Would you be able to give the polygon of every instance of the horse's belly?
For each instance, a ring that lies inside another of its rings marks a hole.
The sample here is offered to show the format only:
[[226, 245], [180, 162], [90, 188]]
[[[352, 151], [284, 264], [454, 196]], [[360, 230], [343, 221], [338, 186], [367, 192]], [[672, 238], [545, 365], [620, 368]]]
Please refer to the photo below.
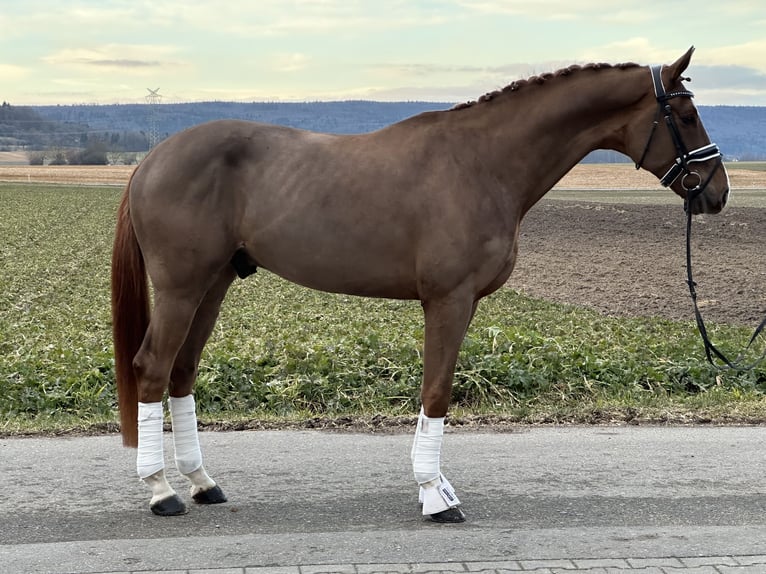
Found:
[[414, 276], [405, 276], [400, 270], [384, 265], [376, 265], [376, 261], [347, 261], [340, 263], [326, 261], [308, 262], [285, 261], [272, 265], [263, 265], [263, 267], [290, 281], [316, 290], [360, 296], [400, 299], [418, 299], [417, 281]]

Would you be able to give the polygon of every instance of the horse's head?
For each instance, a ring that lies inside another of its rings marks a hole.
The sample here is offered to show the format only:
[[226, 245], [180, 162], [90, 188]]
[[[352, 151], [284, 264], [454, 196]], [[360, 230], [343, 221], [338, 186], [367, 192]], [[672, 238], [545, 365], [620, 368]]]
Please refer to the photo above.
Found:
[[692, 213], [717, 213], [726, 205], [729, 192], [729, 181], [718, 147], [711, 142], [692, 101], [693, 94], [684, 87], [682, 74], [689, 64], [694, 48], [692, 47], [672, 65], [651, 67], [646, 77], [647, 94], [640, 102], [640, 111], [632, 122], [628, 142], [629, 153], [636, 163], [636, 168], [643, 167], [657, 176], [663, 185], [670, 188], [685, 200]]

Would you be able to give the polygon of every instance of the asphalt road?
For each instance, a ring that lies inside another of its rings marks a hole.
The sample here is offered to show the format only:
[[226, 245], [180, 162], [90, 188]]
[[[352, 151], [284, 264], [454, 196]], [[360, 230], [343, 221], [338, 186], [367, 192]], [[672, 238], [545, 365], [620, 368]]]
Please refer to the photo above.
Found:
[[[523, 427], [507, 433], [446, 430], [442, 467], [461, 499], [469, 521], [461, 525], [437, 525], [421, 520], [409, 459], [412, 434], [341, 434], [318, 431], [266, 431], [201, 434], [205, 466], [230, 498], [227, 504], [209, 507], [191, 506], [187, 516], [158, 518], [148, 511], [148, 489], [134, 477], [134, 451], [121, 448], [119, 436], [0, 440], [0, 573], [72, 573], [161, 571], [261, 572], [257, 567], [306, 572], [306, 565], [368, 565], [404, 564], [531, 563], [542, 560], [598, 561], [713, 557], [766, 556], [766, 497], [765, 486], [766, 428], [750, 427]], [[168, 457], [169, 478], [188, 501], [185, 484]], [[173, 440], [166, 434], [166, 451]]]

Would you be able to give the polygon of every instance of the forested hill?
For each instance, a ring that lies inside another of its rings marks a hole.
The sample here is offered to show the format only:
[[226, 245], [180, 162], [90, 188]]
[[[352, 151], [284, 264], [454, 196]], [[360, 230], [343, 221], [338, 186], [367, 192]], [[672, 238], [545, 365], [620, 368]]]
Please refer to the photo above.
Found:
[[376, 130], [407, 117], [429, 110], [448, 109], [452, 104], [428, 102], [400, 102], [344, 101], [340, 102], [268, 103], [206, 102], [198, 103], [147, 105], [47, 106], [38, 106], [34, 109], [45, 117], [56, 121], [87, 123], [93, 130], [132, 131], [140, 132], [148, 130], [153, 117], [161, 138], [198, 124], [215, 119], [242, 119], [289, 126], [315, 131], [331, 133], [362, 133]]
[[714, 106], [699, 106], [699, 112], [705, 126], [712, 141], [718, 145], [727, 159], [738, 159], [743, 161], [762, 160], [766, 159], [766, 107]]
[[[450, 108], [453, 104], [429, 102], [398, 102], [344, 101], [340, 102], [279, 103], [244, 103], [222, 102], [146, 105], [80, 105], [38, 106], [31, 108], [48, 121], [64, 123], [75, 129], [86, 126], [89, 134], [121, 134], [120, 140], [130, 134], [142, 134], [147, 137], [154, 126], [160, 139], [186, 128], [213, 119], [236, 118], [291, 126], [309, 130], [333, 133], [358, 133], [372, 131], [424, 111]], [[700, 113], [712, 140], [719, 145], [727, 158], [743, 160], [766, 160], [766, 107], [712, 106], [700, 106]]]

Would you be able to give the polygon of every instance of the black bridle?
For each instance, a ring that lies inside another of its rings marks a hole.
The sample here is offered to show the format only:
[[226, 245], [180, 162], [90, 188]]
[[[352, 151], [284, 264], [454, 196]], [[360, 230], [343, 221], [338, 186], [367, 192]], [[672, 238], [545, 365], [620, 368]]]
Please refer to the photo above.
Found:
[[[665, 91], [661, 76], [662, 66], [657, 65], [650, 68], [658, 107], [657, 113], [641, 159], [636, 164], [636, 169], [640, 169], [648, 153], [653, 137], [662, 116], [669, 130], [677, 155], [674, 163], [659, 181], [665, 188], [670, 186], [681, 176], [681, 184], [686, 192], [684, 207], [687, 216], [686, 235], [686, 255], [687, 281], [693, 305], [697, 326], [704, 344], [706, 357], [711, 364], [719, 368], [724, 367], [740, 371], [751, 370], [766, 358], [766, 349], [753, 363], [742, 365], [742, 359], [766, 326], [766, 318], [759, 324], [746, 347], [735, 360], [731, 360], [710, 341], [697, 301], [696, 284], [693, 279], [691, 255], [691, 233], [692, 219], [691, 202], [704, 191], [722, 164], [722, 155], [717, 145], [712, 143], [688, 152], [674, 119], [669, 100], [678, 97], [693, 97], [692, 91], [682, 90], [669, 93]], [[717, 163], [704, 181], [698, 172], [691, 170], [692, 164], [706, 162], [714, 159]], [[693, 182], [697, 178], [694, 186], [687, 185], [687, 178]], [[716, 365], [714, 357], [720, 360], [724, 365]]]
[[[690, 152], [684, 143], [673, 116], [673, 111], [669, 101], [678, 97], [695, 97], [691, 91], [685, 90], [666, 92], [661, 77], [662, 66], [658, 65], [650, 67], [655, 95], [658, 105], [657, 113], [648, 139], [641, 158], [636, 164], [636, 170], [641, 168], [649, 151], [654, 135], [662, 117], [669, 131], [676, 150], [676, 158], [674, 163], [660, 180], [661, 185], [669, 188], [683, 173], [682, 184], [687, 193], [686, 200], [686, 206], [705, 189], [720, 166], [722, 155], [717, 145], [713, 143], [705, 145]], [[718, 160], [715, 168], [708, 176], [704, 182], [699, 174], [691, 169], [692, 164], [705, 162], [711, 160]], [[687, 179], [691, 176], [696, 177], [696, 182], [694, 186], [687, 185]]]

